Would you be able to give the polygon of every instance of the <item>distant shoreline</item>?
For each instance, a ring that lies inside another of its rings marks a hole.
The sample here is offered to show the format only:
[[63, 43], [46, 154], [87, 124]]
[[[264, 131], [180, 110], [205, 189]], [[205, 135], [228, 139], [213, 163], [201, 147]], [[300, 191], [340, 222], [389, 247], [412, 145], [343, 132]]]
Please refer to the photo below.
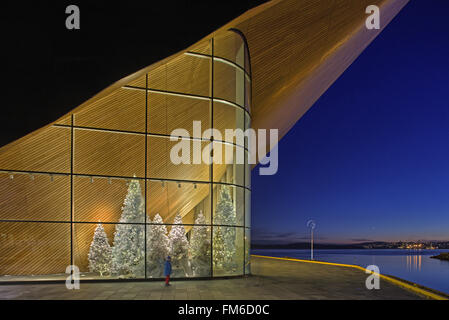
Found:
[[[386, 242], [365, 242], [367, 243], [347, 244], [334, 244], [314, 243], [314, 249], [407, 249], [405, 248], [401, 248], [394, 244]], [[251, 249], [285, 249], [310, 249], [310, 243], [306, 242], [300, 242], [302, 243], [279, 244], [266, 244], [254, 243], [251, 245]], [[434, 250], [443, 249], [449, 249], [444, 246]], [[431, 250], [430, 248], [420, 248], [423, 249]], [[417, 248], [418, 249], [408, 249], [411, 250], [421, 250]]]

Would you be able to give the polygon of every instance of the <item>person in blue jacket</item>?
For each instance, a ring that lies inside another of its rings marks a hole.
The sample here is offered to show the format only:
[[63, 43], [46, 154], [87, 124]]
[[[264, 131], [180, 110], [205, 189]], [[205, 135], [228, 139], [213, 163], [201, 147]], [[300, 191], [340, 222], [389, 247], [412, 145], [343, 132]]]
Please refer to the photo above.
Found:
[[169, 256], [168, 255], [164, 265], [164, 276], [166, 277], [165, 280], [165, 285], [167, 286], [171, 285], [169, 283], [170, 279], [170, 275], [172, 270], [171, 261], [171, 257]]

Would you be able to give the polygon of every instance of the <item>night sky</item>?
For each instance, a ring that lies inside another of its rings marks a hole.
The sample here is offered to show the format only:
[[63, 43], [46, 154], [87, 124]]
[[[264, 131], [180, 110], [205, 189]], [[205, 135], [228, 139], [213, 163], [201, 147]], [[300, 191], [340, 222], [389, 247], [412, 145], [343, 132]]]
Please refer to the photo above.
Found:
[[256, 169], [252, 173], [252, 235], [254, 243], [302, 242], [308, 239], [307, 221], [312, 218], [317, 222], [316, 237], [322, 243], [345, 243], [371, 241], [422, 240], [449, 240], [449, 24], [449, 2], [445, 0], [412, 0], [279, 143], [279, 172], [273, 176], [259, 176]]

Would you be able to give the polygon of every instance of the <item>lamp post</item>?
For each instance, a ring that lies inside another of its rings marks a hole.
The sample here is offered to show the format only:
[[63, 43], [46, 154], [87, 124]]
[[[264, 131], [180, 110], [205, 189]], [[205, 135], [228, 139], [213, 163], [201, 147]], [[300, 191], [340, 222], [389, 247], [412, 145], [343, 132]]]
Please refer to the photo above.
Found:
[[308, 226], [311, 230], [311, 260], [314, 260], [313, 249], [313, 232], [316, 226], [316, 224], [314, 220], [309, 220], [307, 223], [307, 228]]

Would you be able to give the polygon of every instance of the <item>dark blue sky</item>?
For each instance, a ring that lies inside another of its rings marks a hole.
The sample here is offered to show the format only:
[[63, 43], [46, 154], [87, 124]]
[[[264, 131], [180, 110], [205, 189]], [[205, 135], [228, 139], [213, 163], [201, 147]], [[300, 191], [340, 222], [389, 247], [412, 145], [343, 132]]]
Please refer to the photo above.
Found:
[[252, 173], [252, 235], [254, 243], [263, 240], [282, 242], [303, 241], [308, 234], [306, 223], [311, 217], [317, 221], [316, 235], [320, 242], [336, 242], [343, 243], [376, 240], [388, 240], [449, 239], [449, 23], [449, 0], [412, 0], [279, 143], [279, 172], [273, 176], [259, 176], [256, 169]]

